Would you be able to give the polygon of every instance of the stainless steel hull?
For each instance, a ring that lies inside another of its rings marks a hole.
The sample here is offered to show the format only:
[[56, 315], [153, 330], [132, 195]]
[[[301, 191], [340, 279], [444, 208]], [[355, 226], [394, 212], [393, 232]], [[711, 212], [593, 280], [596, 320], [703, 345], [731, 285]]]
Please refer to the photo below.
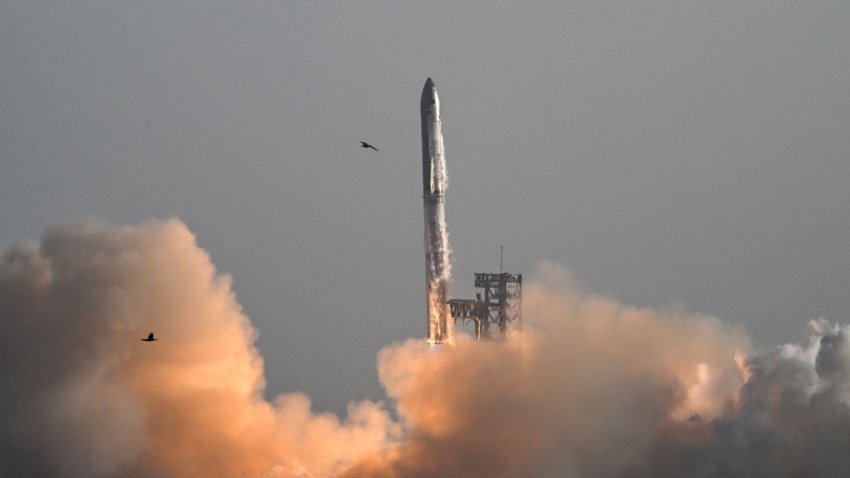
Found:
[[453, 324], [448, 303], [451, 272], [449, 258], [450, 251], [445, 221], [445, 192], [447, 185], [446, 167], [441, 126], [439, 97], [433, 82], [429, 77], [423, 89], [420, 108], [421, 114], [424, 218], [424, 235], [426, 263], [428, 330], [428, 342], [434, 344], [450, 343], [453, 335]]

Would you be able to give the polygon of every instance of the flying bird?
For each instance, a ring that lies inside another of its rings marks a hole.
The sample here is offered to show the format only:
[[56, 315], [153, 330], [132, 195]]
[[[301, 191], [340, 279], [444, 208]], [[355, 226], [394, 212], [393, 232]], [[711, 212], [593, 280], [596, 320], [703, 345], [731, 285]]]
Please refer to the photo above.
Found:
[[368, 144], [367, 142], [361, 141], [361, 147], [364, 148], [370, 148], [376, 151], [377, 153], [378, 149], [372, 145]]
[[154, 337], [154, 333], [152, 332], [151, 331], [147, 337], [148, 338], [143, 338], [139, 340], [150, 342], [158, 340]]

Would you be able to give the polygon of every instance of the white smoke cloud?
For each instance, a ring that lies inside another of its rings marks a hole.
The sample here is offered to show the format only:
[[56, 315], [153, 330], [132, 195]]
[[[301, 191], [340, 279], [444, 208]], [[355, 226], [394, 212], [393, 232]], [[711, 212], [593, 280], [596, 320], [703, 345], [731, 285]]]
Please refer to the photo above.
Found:
[[526, 288], [526, 314], [533, 332], [504, 343], [459, 342], [456, 349], [435, 354], [414, 341], [381, 352], [380, 373], [408, 431], [396, 449], [369, 457], [348, 471], [345, 477], [520, 477], [529, 476], [587, 478], [720, 478], [833, 477], [846, 476], [850, 459], [850, 346], [847, 339], [849, 328], [818, 321], [812, 324], [813, 338], [807, 346], [785, 345], [763, 353], [753, 353], [747, 336], [713, 318], [676, 309], [665, 311], [628, 307], [610, 299], [578, 292], [562, 269], [545, 263], [537, 275], [542, 279]]
[[[257, 334], [233, 297], [228, 276], [219, 275], [182, 222], [173, 220], [113, 228], [94, 222], [49, 229], [39, 243], [19, 241], [0, 258], [0, 477], [379, 477], [505, 477], [630, 478], [844, 477], [850, 466], [850, 326], [813, 321], [809, 344], [784, 345], [762, 353], [754, 352], [745, 333], [716, 319], [677, 308], [662, 310], [632, 307], [578, 290], [561, 267], [543, 264], [525, 288], [524, 333], [504, 341], [476, 342], [460, 336], [454, 347], [429, 347], [421, 338], [389, 346], [378, 354], [378, 372], [398, 419], [374, 402], [351, 403], [346, 418], [312, 412], [308, 397], [294, 392], [270, 402], [263, 398], [263, 363], [253, 344]], [[150, 344], [139, 340], [153, 330], [161, 340]]]
[[[345, 422], [329, 414], [312, 414], [309, 400], [301, 394], [283, 395], [272, 404], [263, 399], [263, 362], [253, 345], [256, 333], [233, 296], [229, 277], [219, 275], [182, 222], [149, 222], [137, 227], [115, 228], [94, 223], [54, 228], [45, 234], [40, 244], [21, 242], [9, 249], [0, 264], [0, 476], [95, 477], [147, 477], [328, 476], [366, 451], [378, 450], [394, 432], [395, 425], [378, 405], [367, 402], [351, 404]], [[154, 330], [160, 340], [149, 344], [138, 340]]]
[[741, 366], [747, 380], [738, 393], [736, 407], [714, 420], [689, 424], [671, 423], [659, 433], [649, 452], [652, 458], [648, 471], [626, 475], [631, 477], [658, 476], [659, 471], [669, 476], [740, 477], [813, 477], [836, 478], [846, 476], [850, 465], [850, 353], [847, 325], [833, 325], [821, 320], [812, 323], [812, 340], [807, 346], [783, 345], [765, 353], [742, 357]]
[[455, 348], [434, 353], [416, 340], [383, 350], [379, 358], [379, 373], [409, 433], [393, 451], [369, 458], [348, 471], [347, 477], [423, 477], [456, 476], [507, 477], [537, 476], [612, 477], [645, 464], [646, 452], [652, 447], [656, 428], [670, 420], [688, 421], [698, 414], [709, 419], [719, 415], [743, 381], [734, 359], [736, 351], [749, 348], [746, 336], [712, 318], [673, 310], [667, 313], [624, 306], [610, 299], [578, 293], [560, 268], [545, 265], [538, 273], [542, 281], [527, 285], [524, 292], [527, 323], [522, 336], [503, 342], [459, 341]]

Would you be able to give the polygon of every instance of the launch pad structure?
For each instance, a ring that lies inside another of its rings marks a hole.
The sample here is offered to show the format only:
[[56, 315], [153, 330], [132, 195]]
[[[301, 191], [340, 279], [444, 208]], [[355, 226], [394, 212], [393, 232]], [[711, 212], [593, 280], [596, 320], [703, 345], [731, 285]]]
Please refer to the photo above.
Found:
[[520, 331], [522, 322], [522, 274], [501, 273], [475, 273], [474, 287], [483, 290], [476, 294], [476, 299], [449, 299], [449, 303], [451, 315], [455, 323], [460, 320], [465, 325], [472, 321], [474, 325], [476, 340], [489, 339], [504, 339], [510, 330]]

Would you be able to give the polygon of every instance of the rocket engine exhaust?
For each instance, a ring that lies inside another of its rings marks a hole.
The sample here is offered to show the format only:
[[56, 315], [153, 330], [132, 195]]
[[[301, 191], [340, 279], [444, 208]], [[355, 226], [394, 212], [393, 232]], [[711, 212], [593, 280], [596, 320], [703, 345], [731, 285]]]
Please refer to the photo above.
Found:
[[445, 221], [444, 196], [447, 185], [446, 167], [441, 124], [439, 98], [433, 81], [428, 77], [422, 92], [420, 106], [421, 118], [424, 216], [424, 240], [426, 264], [428, 342], [432, 344], [450, 343], [453, 335], [453, 325], [448, 304], [450, 275], [449, 247]]

